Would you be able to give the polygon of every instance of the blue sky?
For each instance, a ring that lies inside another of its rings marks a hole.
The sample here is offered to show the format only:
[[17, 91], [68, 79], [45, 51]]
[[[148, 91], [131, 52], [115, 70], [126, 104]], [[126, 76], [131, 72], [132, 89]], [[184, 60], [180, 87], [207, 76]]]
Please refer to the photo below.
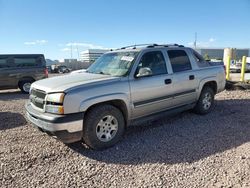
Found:
[[179, 43], [188, 46], [192, 44], [194, 40], [194, 33], [197, 32], [198, 36], [198, 46], [205, 47], [227, 47], [250, 48], [250, 0], [145, 0], [53, 0], [0, 0], [0, 53], [44, 53], [47, 58], [55, 59], [70, 58], [71, 43], [73, 47], [73, 56], [77, 59], [76, 45], [80, 51], [90, 48], [114, 48], [132, 44], [147, 43]]

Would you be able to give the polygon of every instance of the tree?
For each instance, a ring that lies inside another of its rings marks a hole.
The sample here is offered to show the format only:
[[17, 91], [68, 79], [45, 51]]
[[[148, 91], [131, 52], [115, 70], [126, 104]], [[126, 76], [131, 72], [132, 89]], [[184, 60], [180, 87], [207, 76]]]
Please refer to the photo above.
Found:
[[207, 52], [204, 56], [204, 58], [206, 61], [210, 61], [210, 58]]

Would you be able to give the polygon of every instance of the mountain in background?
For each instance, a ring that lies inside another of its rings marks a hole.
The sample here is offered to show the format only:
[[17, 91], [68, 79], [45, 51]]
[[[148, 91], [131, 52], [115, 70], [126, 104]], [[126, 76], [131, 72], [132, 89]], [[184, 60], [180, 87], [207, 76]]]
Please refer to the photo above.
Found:
[[57, 60], [46, 59], [46, 66], [49, 66], [54, 65], [59, 63], [59, 61]]

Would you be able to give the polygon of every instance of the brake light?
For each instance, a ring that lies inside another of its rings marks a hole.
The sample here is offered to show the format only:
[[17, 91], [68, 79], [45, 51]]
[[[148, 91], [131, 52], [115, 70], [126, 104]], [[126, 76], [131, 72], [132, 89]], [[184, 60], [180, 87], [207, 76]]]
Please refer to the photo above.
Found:
[[44, 73], [46, 77], [47, 79], [48, 77], [48, 69], [46, 68], [44, 69]]
[[223, 65], [225, 76], [226, 74], [226, 67], [227, 66]]

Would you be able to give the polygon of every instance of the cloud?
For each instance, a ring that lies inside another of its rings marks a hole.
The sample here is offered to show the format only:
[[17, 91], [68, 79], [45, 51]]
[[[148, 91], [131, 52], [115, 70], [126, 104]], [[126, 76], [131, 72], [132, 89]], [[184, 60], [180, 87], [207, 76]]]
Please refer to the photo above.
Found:
[[102, 46], [89, 43], [74, 42], [72, 43], [67, 43], [66, 46], [70, 47], [68, 46], [81, 47], [88, 49], [106, 49]]
[[213, 42], [217, 40], [211, 37], [209, 40], [209, 42]]
[[35, 42], [24, 42], [25, 45], [35, 45], [37, 43]]
[[69, 48], [64, 48], [60, 50], [63, 51], [64, 51], [64, 52], [72, 50]]
[[32, 41], [24, 42], [25, 45], [43, 45], [49, 42], [46, 40], [34, 40], [36, 41]]
[[39, 44], [44, 44], [49, 42], [46, 40], [37, 40], [36, 42]]
[[[71, 51], [71, 48], [65, 47], [67, 48], [62, 48], [61, 51], [66, 52]], [[77, 51], [77, 49], [72, 49], [72, 51]]]

